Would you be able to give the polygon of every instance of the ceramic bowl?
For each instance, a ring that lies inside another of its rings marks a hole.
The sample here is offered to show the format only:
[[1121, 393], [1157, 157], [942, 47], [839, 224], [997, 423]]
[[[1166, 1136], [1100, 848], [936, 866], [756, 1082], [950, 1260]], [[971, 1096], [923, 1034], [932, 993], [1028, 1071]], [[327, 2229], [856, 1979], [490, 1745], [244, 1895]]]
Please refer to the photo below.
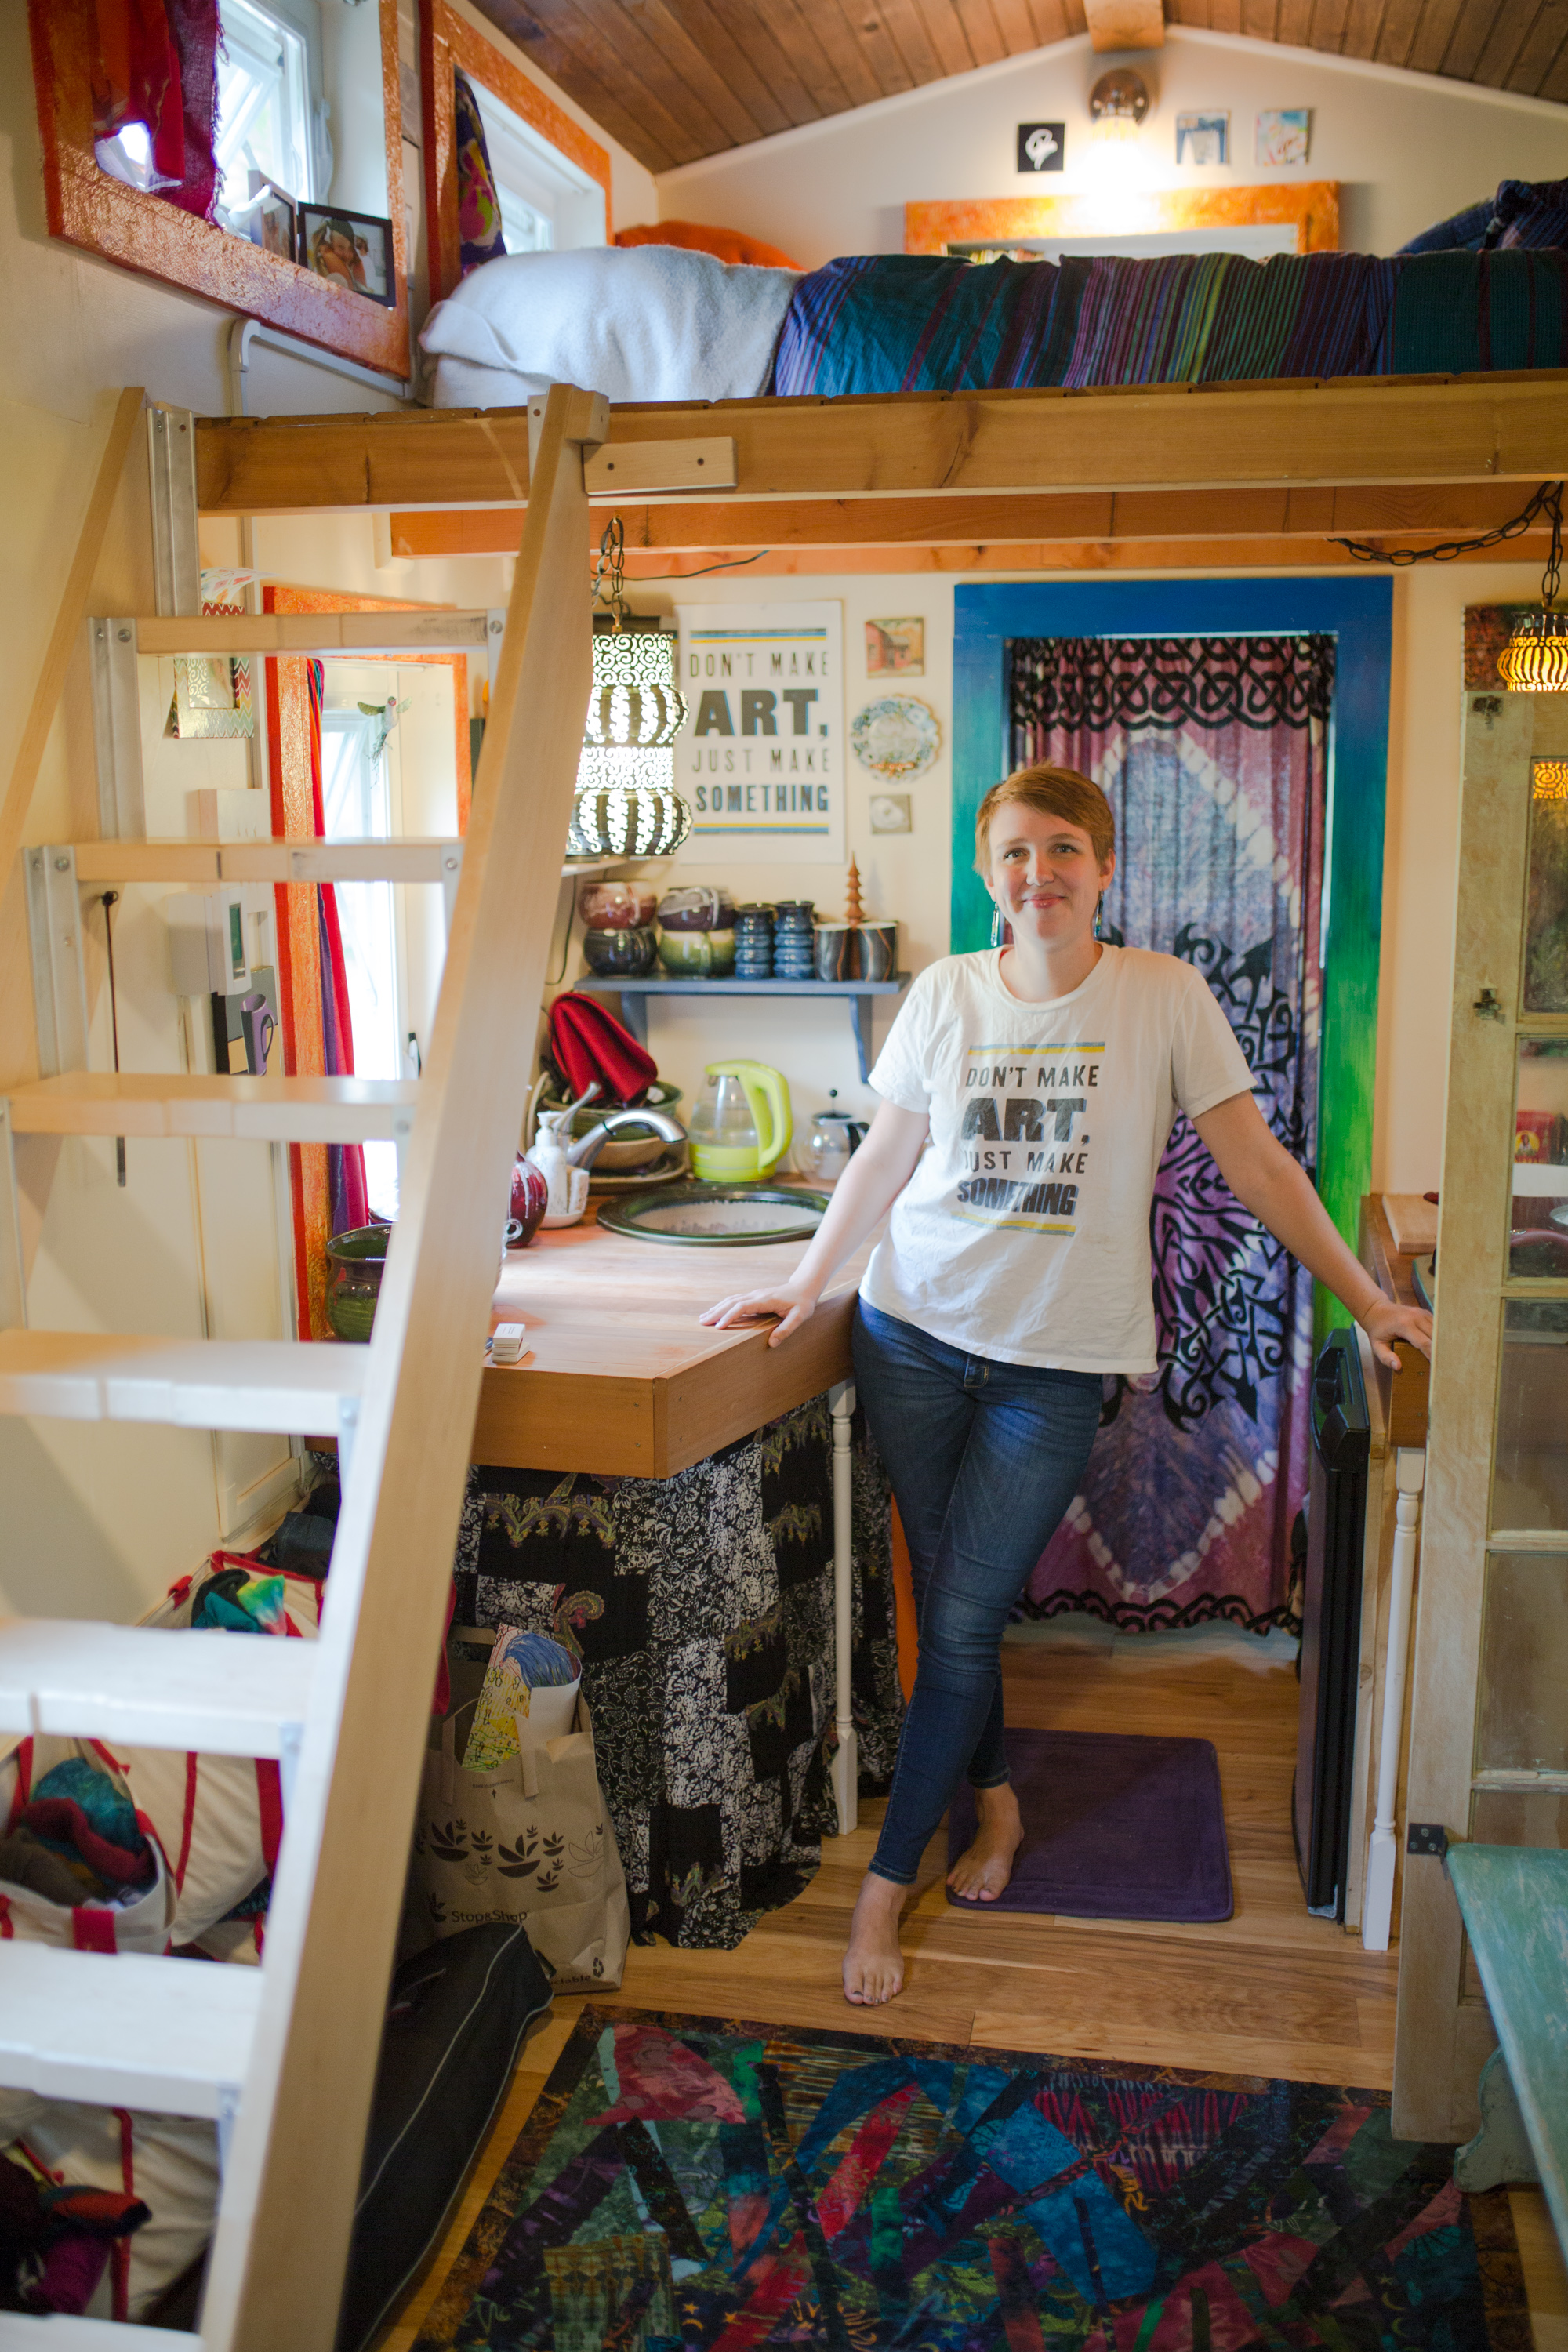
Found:
[[660, 961], [673, 977], [692, 979], [724, 976], [732, 971], [735, 961], [735, 934], [732, 929], [704, 930], [660, 930], [658, 951]]
[[665, 932], [731, 931], [736, 913], [732, 900], [713, 886], [687, 886], [668, 891], [658, 904], [658, 921]]
[[590, 929], [584, 934], [584, 958], [590, 971], [598, 976], [641, 977], [652, 970], [657, 959], [657, 937], [651, 927]]
[[382, 1223], [338, 1234], [325, 1246], [331, 1268], [325, 1302], [328, 1319], [337, 1338], [349, 1342], [366, 1342], [370, 1339], [392, 1228], [390, 1223]]
[[626, 930], [649, 927], [654, 920], [658, 894], [652, 887], [634, 881], [595, 879], [581, 884], [578, 895], [578, 910], [585, 925], [593, 930]]

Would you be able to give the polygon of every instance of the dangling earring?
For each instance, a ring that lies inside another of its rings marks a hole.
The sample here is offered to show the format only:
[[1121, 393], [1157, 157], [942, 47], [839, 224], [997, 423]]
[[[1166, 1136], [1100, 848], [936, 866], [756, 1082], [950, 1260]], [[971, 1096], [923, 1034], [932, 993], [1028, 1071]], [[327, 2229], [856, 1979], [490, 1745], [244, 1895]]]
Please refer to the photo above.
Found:
[[995, 949], [1003, 944], [1005, 924], [999, 902], [994, 902], [994, 913], [991, 932], [991, 946]]
[[1096, 912], [1093, 924], [1093, 937], [1098, 940], [1102, 937], [1102, 922], [1104, 904], [1104, 895], [1102, 891], [1098, 898]]

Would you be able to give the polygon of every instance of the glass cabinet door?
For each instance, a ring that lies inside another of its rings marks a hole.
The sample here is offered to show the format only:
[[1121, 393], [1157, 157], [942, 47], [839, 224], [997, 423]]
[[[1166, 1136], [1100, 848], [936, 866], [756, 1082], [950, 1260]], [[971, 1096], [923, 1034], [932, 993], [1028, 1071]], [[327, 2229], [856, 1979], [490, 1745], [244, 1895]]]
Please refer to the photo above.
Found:
[[[1568, 1844], [1568, 695], [1467, 694], [1454, 982], [1436, 1265], [1436, 1303], [1412, 1703], [1408, 1819], [1446, 1829], [1448, 1840], [1552, 1848]], [[1441, 1860], [1405, 1855], [1394, 2124], [1399, 2137], [1465, 2137], [1474, 2126], [1478, 2072], [1495, 2040]]]

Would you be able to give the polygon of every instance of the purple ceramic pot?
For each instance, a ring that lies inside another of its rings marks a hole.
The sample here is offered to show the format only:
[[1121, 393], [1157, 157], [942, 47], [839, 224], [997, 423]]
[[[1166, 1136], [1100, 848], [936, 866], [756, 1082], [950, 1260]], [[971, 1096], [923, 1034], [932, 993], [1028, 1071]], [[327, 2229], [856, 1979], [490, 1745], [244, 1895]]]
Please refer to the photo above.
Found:
[[515, 1160], [511, 1181], [510, 1216], [521, 1228], [521, 1238], [509, 1242], [509, 1246], [521, 1249], [529, 1245], [537, 1234], [548, 1203], [548, 1186], [542, 1171], [528, 1158], [520, 1154]]

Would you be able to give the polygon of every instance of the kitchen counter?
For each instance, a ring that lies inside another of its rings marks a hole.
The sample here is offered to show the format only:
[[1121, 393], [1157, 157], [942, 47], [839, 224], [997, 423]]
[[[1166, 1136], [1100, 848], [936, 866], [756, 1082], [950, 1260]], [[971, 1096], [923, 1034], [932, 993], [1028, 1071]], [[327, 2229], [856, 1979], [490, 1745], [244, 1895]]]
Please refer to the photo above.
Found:
[[777, 1349], [766, 1345], [771, 1326], [738, 1331], [707, 1329], [697, 1320], [704, 1308], [726, 1294], [786, 1281], [805, 1253], [807, 1241], [740, 1247], [684, 1246], [638, 1240], [598, 1229], [593, 1202], [584, 1223], [541, 1233], [526, 1251], [510, 1253], [495, 1297], [491, 1323], [522, 1320], [532, 1361], [513, 1368], [486, 1367], [472, 1450], [475, 1461], [506, 1466], [663, 1479], [702, 1460], [850, 1376], [849, 1330], [853, 1302], [870, 1244], [847, 1264], [805, 1328]]

